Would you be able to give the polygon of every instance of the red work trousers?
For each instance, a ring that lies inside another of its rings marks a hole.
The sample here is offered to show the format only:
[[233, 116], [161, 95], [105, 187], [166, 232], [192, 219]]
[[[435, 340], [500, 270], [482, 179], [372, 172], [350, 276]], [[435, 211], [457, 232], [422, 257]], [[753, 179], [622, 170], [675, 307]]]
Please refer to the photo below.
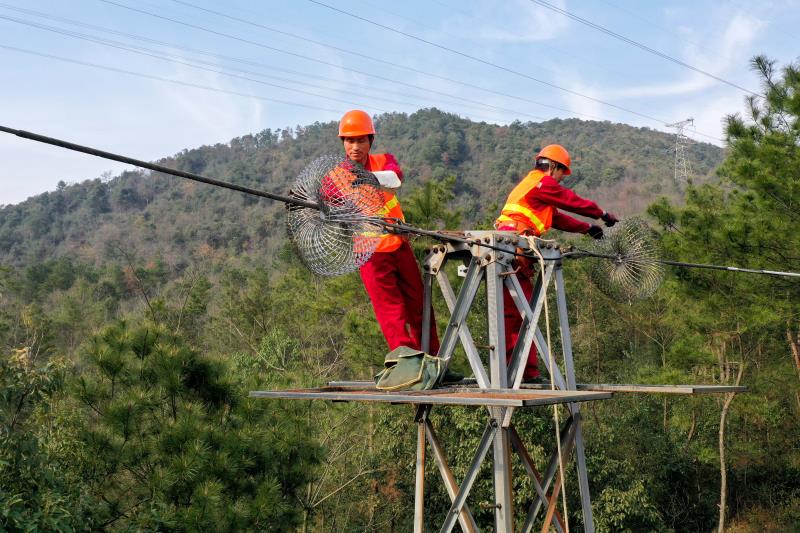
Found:
[[[399, 346], [406, 346], [417, 350], [421, 350], [424, 290], [418, 264], [408, 242], [404, 241], [398, 249], [390, 252], [376, 252], [360, 270], [361, 278], [372, 303], [376, 318], [391, 351]], [[431, 312], [430, 345], [428, 352], [435, 355], [439, 350], [439, 342], [433, 312]]]
[[[508, 289], [504, 287], [504, 317], [506, 352], [506, 363], [510, 364], [513, 351], [516, 344], [520, 337], [519, 331], [523, 321], [522, 317]], [[532, 343], [528, 356], [523, 375], [523, 379], [529, 379], [537, 377], [540, 375], [538, 368], [537, 354], [536, 345]], [[530, 300], [532, 294], [533, 288], [530, 277], [530, 272], [528, 268], [522, 267], [519, 272], [518, 279], [526, 299]]]

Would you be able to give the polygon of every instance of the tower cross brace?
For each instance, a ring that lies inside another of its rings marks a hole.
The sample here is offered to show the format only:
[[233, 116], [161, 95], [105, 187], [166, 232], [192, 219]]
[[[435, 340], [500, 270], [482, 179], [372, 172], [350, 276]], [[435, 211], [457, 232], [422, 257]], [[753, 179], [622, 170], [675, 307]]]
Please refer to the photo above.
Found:
[[[460, 340], [480, 390], [488, 391], [520, 392], [527, 355], [532, 345], [536, 346], [541, 360], [559, 390], [576, 391], [576, 384], [560, 250], [554, 245], [544, 244], [537, 247], [545, 261], [544, 269], [540, 269], [530, 301], [523, 293], [514, 264], [514, 250], [521, 249], [531, 252], [529, 241], [511, 232], [466, 232], [473, 245], [450, 243], [434, 247], [424, 261], [424, 286], [423, 349], [429, 348], [428, 327], [434, 282], [438, 284], [451, 316], [442, 338], [438, 357], [450, 361]], [[560, 430], [562, 458], [555, 449], [543, 476], [537, 471], [512, 421], [515, 407], [486, 407], [488, 421], [467, 474], [460, 486], [456, 486], [429, 418], [432, 405], [422, 405], [417, 408], [418, 439], [415, 502], [415, 532], [423, 532], [425, 441], [429, 442], [452, 502], [440, 531], [451, 531], [458, 521], [463, 531], [476, 531], [477, 527], [466, 501], [480, 467], [491, 448], [494, 489], [494, 531], [514, 531], [513, 491], [511, 465], [512, 451], [518, 456], [530, 478], [535, 492], [522, 531], [531, 531], [540, 509], [546, 509], [545, 521], [550, 522], [560, 532], [564, 531], [563, 519], [556, 510], [560, 478], [556, 476], [560, 460], [565, 464], [574, 450], [585, 532], [594, 532], [580, 408], [576, 401], [567, 405], [570, 415]], [[547, 291], [551, 285], [555, 288], [557, 313], [563, 353], [563, 373], [548, 352], [548, 344], [539, 326]], [[482, 282], [486, 287], [489, 353], [485, 367], [466, 321]], [[506, 363], [503, 290], [508, 291], [523, 320], [510, 362]], [[450, 260], [462, 260], [467, 266], [465, 278], [456, 297], [444, 268]]]

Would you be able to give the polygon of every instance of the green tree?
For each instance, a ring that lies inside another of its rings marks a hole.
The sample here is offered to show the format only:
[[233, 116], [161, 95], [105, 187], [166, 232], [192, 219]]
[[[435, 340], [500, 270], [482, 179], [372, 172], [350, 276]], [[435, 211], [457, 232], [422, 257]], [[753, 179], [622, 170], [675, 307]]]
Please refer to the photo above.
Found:
[[449, 204], [455, 196], [453, 191], [456, 181], [456, 177], [451, 175], [441, 181], [429, 180], [418, 187], [402, 201], [404, 213], [408, 222], [419, 227], [430, 229], [437, 229], [442, 228], [450, 230], [457, 228], [461, 221], [461, 211], [450, 208]]
[[62, 388], [64, 363], [51, 361], [43, 365], [36, 364], [29, 349], [25, 348], [0, 356], [0, 531], [71, 531], [89, 529], [91, 522], [89, 507], [77, 484], [70, 484], [54, 462], [55, 457], [47, 450], [45, 425], [42, 419], [47, 417], [52, 399]]
[[[796, 420], [800, 409], [800, 361], [798, 351], [800, 336], [800, 285], [790, 279], [692, 270], [675, 271], [680, 282], [671, 287], [682, 302], [679, 320], [702, 341], [693, 345], [710, 356], [705, 363], [695, 360], [692, 372], [704, 378], [731, 385], [743, 375], [753, 394], [730, 410], [730, 398], [718, 398], [715, 411], [721, 412], [718, 435], [706, 434], [705, 444], [698, 448], [700, 461], [720, 463], [720, 491], [718, 529], [723, 531], [730, 504], [733, 515], [759, 506], [796, 508], [800, 487], [796, 482], [760, 482], [747, 475], [754, 467], [776, 480], [799, 479], [797, 447], [787, 444], [800, 438], [798, 424], [782, 425], [784, 418]], [[685, 207], [678, 208], [661, 201], [648, 210], [666, 230], [661, 239], [669, 258], [699, 262], [733, 264], [744, 267], [800, 271], [800, 236], [796, 230], [800, 215], [800, 73], [796, 64], [785, 67], [779, 77], [773, 62], [759, 55], [751, 62], [763, 80], [763, 95], [747, 98], [748, 118], [735, 115], [726, 118], [729, 155], [718, 172], [727, 180], [727, 187], [707, 185], [688, 189]], [[779, 439], [754, 437], [753, 429], [764, 435], [781, 434]], [[673, 344], [672, 356], [680, 355], [681, 343]], [[746, 505], [735, 495], [749, 494]], [[717, 445], [707, 437], [717, 437]], [[776, 409], [786, 415], [775, 416]]]
[[86, 429], [81, 436], [90, 461], [83, 465], [84, 474], [93, 495], [102, 501], [97, 510], [101, 526], [123, 529], [216, 530], [286, 530], [299, 522], [300, 516], [296, 503], [297, 491], [304, 485], [317, 458], [317, 448], [304, 440], [305, 430], [301, 420], [281, 420], [267, 402], [248, 398], [244, 377], [238, 377], [225, 361], [199, 355], [163, 326], [148, 323], [134, 326], [121, 322], [107, 328], [87, 343], [82, 354], [85, 370], [74, 382], [74, 395], [86, 421]]

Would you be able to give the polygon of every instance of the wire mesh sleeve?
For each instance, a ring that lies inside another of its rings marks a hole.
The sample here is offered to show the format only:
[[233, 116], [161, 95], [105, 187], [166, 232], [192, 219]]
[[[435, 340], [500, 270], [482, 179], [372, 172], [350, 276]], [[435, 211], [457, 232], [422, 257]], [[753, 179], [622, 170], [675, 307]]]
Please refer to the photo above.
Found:
[[604, 238], [594, 242], [592, 252], [614, 258], [592, 258], [590, 271], [593, 282], [605, 294], [615, 300], [631, 301], [651, 296], [661, 284], [664, 276], [663, 267], [658, 260], [659, 255], [652, 230], [642, 218], [633, 217], [625, 219], [606, 231]]
[[317, 209], [290, 204], [288, 208], [287, 227], [289, 236], [304, 264], [314, 273], [324, 276], [334, 276], [354, 271], [367, 262], [374, 252], [385, 230], [377, 221], [382, 213], [384, 204], [384, 194], [375, 176], [356, 163], [346, 160], [337, 155], [324, 155], [312, 161], [298, 176], [290, 192], [291, 197], [309, 201], [320, 205]]

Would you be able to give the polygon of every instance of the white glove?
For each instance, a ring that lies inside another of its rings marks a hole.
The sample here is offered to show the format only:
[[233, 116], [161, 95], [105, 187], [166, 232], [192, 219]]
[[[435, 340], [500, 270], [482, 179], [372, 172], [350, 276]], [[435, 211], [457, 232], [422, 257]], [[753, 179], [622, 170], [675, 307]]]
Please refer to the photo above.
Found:
[[384, 170], [382, 171], [374, 171], [373, 173], [376, 177], [379, 183], [383, 187], [392, 189], [396, 189], [401, 186], [401, 182], [399, 178], [395, 172], [390, 170]]

